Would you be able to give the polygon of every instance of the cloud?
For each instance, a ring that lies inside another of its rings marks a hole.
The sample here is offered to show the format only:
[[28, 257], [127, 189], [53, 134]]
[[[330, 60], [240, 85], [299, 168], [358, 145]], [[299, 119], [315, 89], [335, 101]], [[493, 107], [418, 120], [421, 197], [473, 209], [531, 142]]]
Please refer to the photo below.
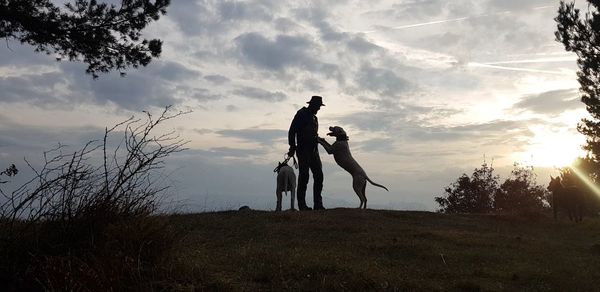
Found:
[[488, 122], [448, 127], [440, 126], [412, 127], [408, 132], [409, 137], [418, 141], [466, 141], [492, 145], [503, 143], [522, 144], [523, 138], [530, 138], [535, 135], [529, 128], [533, 121], [529, 120], [521, 121], [496, 120]]
[[366, 64], [361, 67], [356, 75], [355, 80], [361, 89], [366, 89], [375, 93], [380, 96], [393, 97], [410, 89], [412, 84], [407, 80], [398, 76], [394, 71], [384, 68], [374, 67], [368, 64]]
[[184, 94], [188, 97], [200, 102], [203, 103], [225, 99], [226, 97], [221, 94], [213, 92], [211, 89], [203, 88], [194, 88], [187, 86], [179, 86], [178, 89]]
[[236, 38], [235, 41], [238, 46], [243, 60], [250, 62], [258, 67], [270, 70], [282, 70], [289, 66], [301, 66], [304, 61], [310, 61], [311, 64], [317, 62], [310, 57], [307, 51], [314, 45], [311, 41], [304, 37], [296, 36], [278, 35], [274, 40], [270, 40], [257, 33], [246, 33]]
[[529, 111], [540, 114], [551, 115], [557, 115], [563, 112], [571, 110], [582, 109], [584, 108], [584, 104], [580, 100], [577, 89], [564, 89], [562, 90], [557, 90], [549, 91], [538, 94], [524, 96], [520, 101], [513, 105], [512, 109], [516, 111]]
[[171, 19], [178, 27], [180, 31], [189, 36], [199, 36], [203, 35], [222, 36], [235, 29], [248, 23], [255, 25], [258, 23], [269, 23], [274, 19], [274, 15], [279, 9], [280, 2], [274, 1], [214, 1], [201, 0], [197, 1], [174, 1], [168, 9], [167, 18]]
[[57, 60], [53, 57], [42, 53], [35, 52], [35, 48], [33, 46], [26, 44], [22, 44], [13, 40], [3, 40], [3, 44], [0, 48], [0, 67], [13, 66], [17, 66], [21, 67], [25, 66], [42, 65], [46, 65], [50, 66], [55, 64]]
[[94, 79], [89, 75], [83, 74], [85, 65], [71, 62], [60, 62], [55, 71], [39, 73], [28, 73], [12, 76], [0, 77], [0, 87], [4, 88], [0, 95], [0, 101], [10, 103], [26, 103], [44, 108], [69, 107], [77, 104], [116, 105], [124, 109], [143, 110], [151, 106], [160, 107], [179, 104], [180, 100], [174, 96], [177, 88], [174, 83], [196, 78], [201, 75], [198, 71], [189, 69], [177, 62], [153, 62], [148, 67], [130, 71], [124, 78], [115, 72], [102, 75], [98, 79]]
[[235, 21], [244, 20], [271, 21], [273, 17], [272, 13], [273, 5], [265, 5], [265, 3], [260, 3], [256, 1], [253, 3], [249, 2], [235, 1], [218, 1], [217, 9], [222, 20]]
[[251, 142], [267, 145], [273, 145], [275, 141], [283, 139], [287, 139], [288, 132], [284, 130], [272, 129], [255, 129], [252, 128], [248, 129], [237, 129], [219, 130], [215, 132], [220, 135], [226, 137], [232, 137], [237, 138]]
[[238, 53], [237, 57], [241, 62], [250, 64], [264, 70], [283, 72], [287, 69], [292, 68], [297, 68], [314, 72], [319, 72], [328, 75], [334, 74], [337, 70], [337, 66], [335, 65], [322, 62], [313, 57], [315, 54], [314, 49], [319, 46], [307, 37], [303, 36], [277, 35], [273, 40], [269, 39], [258, 33], [253, 32], [243, 34], [234, 39]]
[[221, 85], [231, 81], [230, 79], [224, 76], [216, 74], [217, 75], [210, 75], [204, 76], [204, 78], [212, 83], [217, 85]]
[[58, 87], [63, 87], [69, 84], [67, 80], [58, 72], [50, 72], [48, 73], [39, 73], [25, 74], [18, 76], [12, 76], [0, 77], [0, 87], [2, 90], [0, 93], [0, 102], [11, 103], [21, 102], [43, 107], [47, 107], [61, 103], [70, 103], [78, 101], [72, 96], [64, 95], [52, 90]]
[[352, 145], [358, 150], [362, 152], [381, 153], [392, 153], [395, 149], [394, 143], [394, 139], [386, 138], [376, 138], [374, 139], [370, 139]]
[[70, 87], [72, 96], [89, 97], [92, 102], [99, 105], [114, 104], [124, 109], [139, 111], [148, 109], [150, 107], [161, 107], [180, 104], [184, 100], [176, 95], [181, 93], [184, 98], [203, 93], [202, 89], [198, 89], [201, 93], [194, 92], [192, 88], [183, 84], [189, 80], [194, 80], [202, 75], [201, 73], [176, 62], [168, 61], [155, 61], [146, 67], [135, 70], [128, 71], [126, 76], [122, 77], [115, 73], [105, 74], [94, 80], [89, 76], [81, 74], [81, 64], [63, 63], [60, 67], [69, 80]]
[[241, 87], [232, 91], [234, 94], [252, 99], [265, 101], [272, 102], [278, 102], [288, 99], [287, 95], [280, 91], [272, 92], [263, 89], [252, 87], [244, 86], [246, 87]]
[[186, 155], [187, 154], [192, 154], [196, 156], [203, 157], [210, 160], [215, 162], [219, 161], [222, 163], [228, 163], [220, 160], [226, 158], [236, 158], [247, 159], [249, 160], [254, 157], [261, 156], [266, 154], [266, 150], [262, 149], [246, 149], [230, 147], [212, 147], [207, 149], [198, 149], [187, 151]]
[[195, 70], [190, 69], [179, 63], [170, 61], [159, 61], [154, 64], [146, 69], [148, 74], [156, 74], [163, 79], [170, 81], [182, 81], [197, 78], [201, 76], [201, 73]]
[[522, 10], [528, 10], [534, 8], [552, 6], [557, 8], [557, 2], [550, 0], [530, 0], [526, 1], [516, 0], [489, 0], [488, 2], [491, 7], [502, 10], [508, 10], [512, 12], [520, 12], [525, 13], [527, 12]]
[[97, 140], [102, 138], [104, 134], [104, 128], [87, 126], [81, 127], [70, 127], [66, 128], [50, 126], [30, 126], [19, 124], [7, 123], [0, 127], [0, 153], [9, 153], [15, 163], [22, 162], [21, 158], [26, 157], [28, 160], [35, 161], [42, 159], [43, 152], [55, 148], [59, 143], [66, 146], [65, 151], [66, 153], [78, 150], [88, 141]]

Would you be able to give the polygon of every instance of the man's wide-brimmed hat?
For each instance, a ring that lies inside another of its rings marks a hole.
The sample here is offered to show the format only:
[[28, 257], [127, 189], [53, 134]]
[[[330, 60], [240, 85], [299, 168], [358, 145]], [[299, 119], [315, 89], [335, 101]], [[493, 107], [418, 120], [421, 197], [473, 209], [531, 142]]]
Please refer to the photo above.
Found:
[[325, 106], [322, 101], [322, 97], [320, 96], [312, 96], [310, 101], [306, 102], [309, 104], [314, 104], [312, 103], [317, 104], [323, 106]]

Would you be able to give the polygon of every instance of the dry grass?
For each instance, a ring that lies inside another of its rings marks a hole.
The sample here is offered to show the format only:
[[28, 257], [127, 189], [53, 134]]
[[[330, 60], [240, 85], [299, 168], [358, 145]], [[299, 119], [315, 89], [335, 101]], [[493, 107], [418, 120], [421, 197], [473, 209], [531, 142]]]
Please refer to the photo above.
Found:
[[171, 290], [191, 291], [197, 290], [252, 291], [350, 291], [373, 290], [406, 291], [592, 291], [600, 287], [600, 235], [597, 231], [600, 224], [599, 219], [587, 219], [581, 224], [562, 222], [557, 223], [545, 216], [520, 217], [481, 215], [445, 215], [432, 213], [373, 210], [335, 209], [322, 212], [289, 212], [277, 213], [256, 211], [211, 213], [175, 216], [173, 223], [189, 230], [187, 237], [179, 242], [165, 263], [170, 275], [165, 287]]

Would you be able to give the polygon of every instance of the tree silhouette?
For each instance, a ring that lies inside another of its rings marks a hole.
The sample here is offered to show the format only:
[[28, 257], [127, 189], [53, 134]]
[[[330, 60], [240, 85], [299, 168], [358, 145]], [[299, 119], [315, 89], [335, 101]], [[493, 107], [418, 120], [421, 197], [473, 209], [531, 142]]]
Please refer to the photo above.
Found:
[[96, 78], [101, 73], [148, 65], [153, 57], [159, 57], [162, 49], [162, 42], [158, 39], [147, 40], [141, 38], [141, 31], [151, 22], [157, 20], [166, 13], [166, 7], [170, 4], [170, 0], [122, 0], [120, 5], [101, 3], [95, 0], [74, 0], [64, 5], [64, 7], [59, 7], [50, 0], [0, 0], [0, 37], [7, 39], [14, 39], [34, 46], [36, 52], [53, 53], [59, 55], [58, 60], [65, 58], [71, 61], [82, 61], [88, 65], [86, 72]]
[[588, 1], [588, 11], [582, 16], [580, 10], [576, 8], [574, 2], [566, 3], [561, 0], [557, 18], [554, 19], [557, 23], [556, 40], [562, 43], [567, 51], [576, 53], [578, 58], [577, 63], [579, 70], [577, 73], [578, 81], [580, 85], [581, 101], [586, 105], [586, 109], [592, 117], [583, 119], [578, 125], [578, 131], [586, 136], [586, 144], [583, 148], [588, 151], [590, 160], [594, 165], [592, 173], [592, 177], [596, 179], [600, 176], [600, 53], [600, 15], [599, 11], [600, 1]]
[[494, 200], [494, 208], [496, 212], [538, 212], [544, 210], [544, 205], [543, 201], [547, 198], [545, 187], [536, 184], [536, 177], [533, 171], [533, 167], [521, 166], [515, 163], [510, 177], [503, 182], [495, 193]]
[[498, 188], [498, 183], [499, 177], [495, 175], [493, 167], [484, 162], [481, 167], [475, 169], [471, 177], [466, 174], [461, 175], [457, 180], [449, 186], [445, 188], [445, 192], [444, 196], [435, 198], [435, 201], [441, 206], [440, 212], [449, 213], [490, 213], [493, 209], [493, 196]]

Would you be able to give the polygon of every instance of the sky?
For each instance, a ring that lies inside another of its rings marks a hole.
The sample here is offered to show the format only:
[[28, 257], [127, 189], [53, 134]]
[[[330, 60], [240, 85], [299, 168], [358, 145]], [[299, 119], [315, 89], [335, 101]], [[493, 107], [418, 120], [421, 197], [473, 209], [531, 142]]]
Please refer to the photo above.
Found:
[[[23, 157], [33, 162], [42, 160], [42, 153], [60, 143], [75, 151], [86, 141], [102, 137], [105, 128], [133, 116], [143, 117], [142, 110], [157, 113], [168, 104], [190, 113], [169, 121], [161, 131], [175, 130], [188, 141], [188, 150], [168, 157], [163, 173], [168, 174], [172, 198], [181, 208], [192, 212], [235, 209], [243, 205], [266, 210], [275, 209], [275, 175], [272, 171], [288, 150], [287, 131], [294, 114], [314, 95], [322, 95], [326, 105], [319, 110], [320, 136], [325, 138], [329, 126], [342, 126], [348, 134], [352, 154], [373, 180], [388, 187], [390, 193], [373, 186], [366, 187], [370, 208], [436, 211], [434, 197], [442, 195], [445, 187], [484, 162], [491, 163], [504, 180], [515, 163], [534, 166], [540, 185], [548, 182], [550, 175], [582, 153], [580, 146], [586, 140], [575, 128], [587, 112], [579, 99], [575, 55], [566, 52], [554, 36], [557, 1], [533, 0], [495, 0], [297, 1], [275, 0], [231, 1], [173, 0], [165, 16], [145, 29], [143, 37], [163, 39], [163, 55], [144, 68], [128, 70], [124, 78], [116, 72], [95, 79], [85, 73], [86, 64], [55, 60], [56, 56], [35, 53], [32, 48], [7, 39], [0, 49], [0, 164], [15, 163], [20, 170], [26, 168]], [[324, 207], [358, 207], [359, 201], [351, 186], [351, 178], [321, 147], [324, 175]], [[307, 204], [312, 205], [312, 176], [307, 191]], [[284, 197], [284, 209], [290, 201]]]

